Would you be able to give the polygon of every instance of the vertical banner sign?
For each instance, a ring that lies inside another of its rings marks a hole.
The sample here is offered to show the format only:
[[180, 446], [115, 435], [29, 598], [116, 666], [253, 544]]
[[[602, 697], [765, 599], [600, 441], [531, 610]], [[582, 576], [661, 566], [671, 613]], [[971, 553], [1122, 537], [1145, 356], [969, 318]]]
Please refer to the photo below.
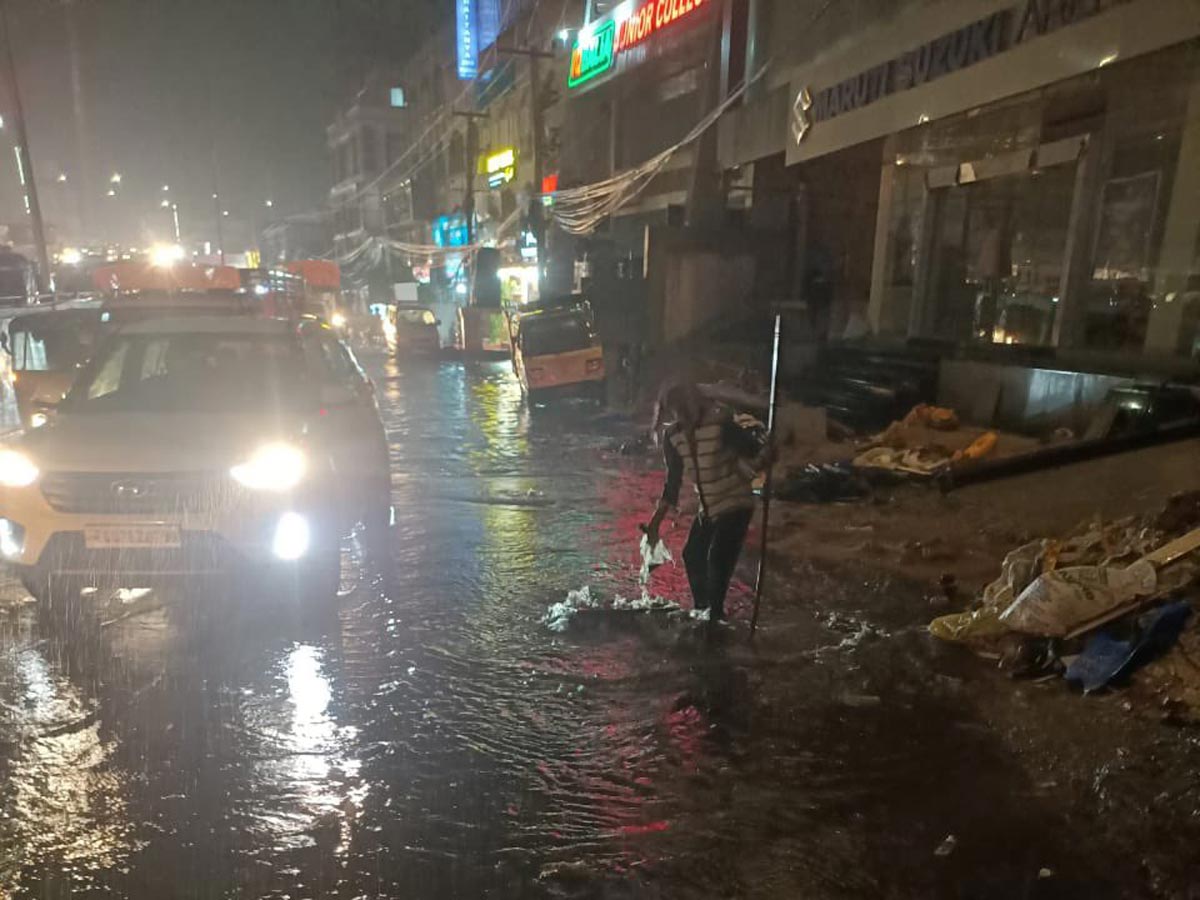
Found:
[[457, 72], [460, 80], [472, 80], [478, 76], [478, 61], [480, 53], [495, 42], [501, 29], [500, 0], [454, 0], [456, 15]]
[[472, 80], [478, 75], [478, 25], [476, 0], [455, 0], [457, 73], [460, 80]]

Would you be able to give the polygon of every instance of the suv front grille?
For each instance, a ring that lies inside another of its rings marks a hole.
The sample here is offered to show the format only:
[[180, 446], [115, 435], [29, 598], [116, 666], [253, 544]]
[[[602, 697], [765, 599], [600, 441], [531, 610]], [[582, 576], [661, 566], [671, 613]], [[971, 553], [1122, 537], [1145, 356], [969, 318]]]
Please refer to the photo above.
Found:
[[228, 476], [204, 473], [48, 473], [42, 478], [41, 489], [48, 504], [58, 512], [89, 514], [167, 514], [196, 513], [225, 508], [232, 504], [237, 495], [237, 487]]

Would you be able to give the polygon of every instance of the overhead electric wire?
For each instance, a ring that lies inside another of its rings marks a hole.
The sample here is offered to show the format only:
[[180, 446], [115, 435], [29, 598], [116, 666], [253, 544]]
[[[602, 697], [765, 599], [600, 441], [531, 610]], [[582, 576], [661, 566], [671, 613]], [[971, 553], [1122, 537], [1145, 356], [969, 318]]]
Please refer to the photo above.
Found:
[[563, 230], [576, 235], [589, 234], [605, 219], [640, 195], [677, 152], [696, 140], [719, 120], [730, 107], [739, 100], [746, 90], [763, 76], [770, 64], [769, 60], [749, 79], [745, 81], [723, 101], [700, 120], [681, 140], [642, 163], [602, 180], [584, 185], [560, 190], [553, 193], [553, 219]]

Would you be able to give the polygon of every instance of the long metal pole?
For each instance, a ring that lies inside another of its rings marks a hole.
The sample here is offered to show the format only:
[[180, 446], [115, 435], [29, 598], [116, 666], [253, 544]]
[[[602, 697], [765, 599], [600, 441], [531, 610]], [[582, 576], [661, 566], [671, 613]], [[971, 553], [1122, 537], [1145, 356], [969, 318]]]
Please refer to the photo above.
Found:
[[39, 293], [48, 293], [50, 281], [50, 266], [43, 219], [37, 191], [34, 165], [29, 149], [24, 115], [10, 36], [10, 20], [6, 0], [0, 0], [0, 23], [3, 33], [4, 64], [11, 94], [17, 152], [22, 173], [26, 200], [30, 217], [38, 264], [37, 280]]
[[475, 171], [477, 163], [478, 149], [478, 136], [474, 116], [468, 116], [467, 120], [465, 150], [465, 179], [464, 214], [465, 212], [468, 245], [473, 245], [475, 241]]
[[[751, 626], [751, 635], [756, 632], [766, 572], [769, 513], [774, 462], [772, 457], [766, 469], [763, 490], [763, 513], [760, 534], [760, 551], [755, 588]], [[775, 315], [774, 328], [771, 381], [768, 414], [768, 447], [771, 449], [774, 436], [774, 423], [778, 392], [778, 379], [781, 335], [781, 313]]]

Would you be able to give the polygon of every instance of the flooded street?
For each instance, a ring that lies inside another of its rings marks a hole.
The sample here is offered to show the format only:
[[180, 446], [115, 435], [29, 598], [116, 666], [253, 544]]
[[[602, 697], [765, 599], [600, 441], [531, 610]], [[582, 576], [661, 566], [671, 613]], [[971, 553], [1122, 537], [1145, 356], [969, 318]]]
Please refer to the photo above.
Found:
[[[1079, 838], [1063, 785], [1007, 748], [972, 704], [960, 673], [934, 671], [945, 662], [896, 608], [913, 590], [813, 572], [777, 588], [756, 645], [746, 641], [749, 589], [736, 583], [731, 598], [734, 628], [712, 647], [685, 617], [661, 613], [582, 612], [562, 634], [540, 624], [548, 606], [584, 584], [604, 600], [637, 591], [636, 525], [649, 514], [661, 482], [645, 460], [612, 452], [630, 425], [589, 406], [530, 412], [506, 364], [437, 364], [400, 370], [392, 361], [366, 359], [377, 384], [391, 447], [396, 520], [391, 571], [373, 571], [347, 546], [337, 622], [298, 626], [275, 607], [223, 617], [228, 600], [200, 590], [112, 615], [110, 607], [69, 626], [42, 622], [14, 582], [0, 630], [0, 897], [589, 897], [622, 898], [944, 896], [964, 897], [1119, 896], [1136, 878], [1139, 861]], [[683, 574], [669, 565], [654, 575], [653, 591], [688, 604]], [[667, 535], [673, 551], [682, 543], [682, 525]]]

